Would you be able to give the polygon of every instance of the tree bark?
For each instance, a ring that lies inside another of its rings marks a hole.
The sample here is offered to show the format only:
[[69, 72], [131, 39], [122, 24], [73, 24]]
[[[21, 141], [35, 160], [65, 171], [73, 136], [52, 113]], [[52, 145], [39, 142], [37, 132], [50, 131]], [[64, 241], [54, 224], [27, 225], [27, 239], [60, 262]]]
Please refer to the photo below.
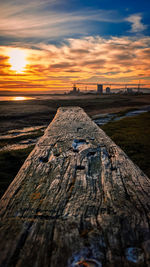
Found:
[[55, 117], [27, 159], [2, 198], [0, 204], [0, 266], [34, 267], [49, 266], [53, 267], [94, 266], [150, 266], [150, 226], [149, 222], [150, 212], [149, 206], [150, 182], [148, 178], [106, 134], [91, 120], [81, 108], [75, 107], [59, 108]]

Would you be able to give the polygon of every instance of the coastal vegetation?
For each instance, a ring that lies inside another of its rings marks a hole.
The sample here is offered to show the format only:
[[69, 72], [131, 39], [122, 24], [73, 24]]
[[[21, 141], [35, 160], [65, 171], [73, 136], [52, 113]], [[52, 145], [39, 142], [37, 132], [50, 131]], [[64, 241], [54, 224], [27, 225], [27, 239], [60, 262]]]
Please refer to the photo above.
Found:
[[101, 127], [112, 140], [119, 146], [123, 149], [125, 153], [129, 156], [131, 160], [141, 168], [148, 177], [150, 177], [150, 166], [149, 162], [150, 148], [150, 144], [149, 140], [150, 134], [150, 112], [146, 112], [148, 113], [141, 114], [137, 116], [125, 118], [118, 121], [116, 121], [110, 122], [102, 126]]

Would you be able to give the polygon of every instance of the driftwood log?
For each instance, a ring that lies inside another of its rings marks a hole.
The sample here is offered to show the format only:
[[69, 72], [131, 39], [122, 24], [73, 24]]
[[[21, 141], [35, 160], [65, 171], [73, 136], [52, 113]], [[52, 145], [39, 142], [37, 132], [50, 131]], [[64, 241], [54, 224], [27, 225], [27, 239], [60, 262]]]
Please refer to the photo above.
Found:
[[149, 208], [150, 182], [148, 178], [106, 134], [91, 120], [81, 108], [73, 107], [71, 108], [59, 108], [54, 119], [38, 142], [2, 198], [0, 204], [0, 266], [35, 267], [49, 266], [54, 267], [93, 266], [150, 266], [150, 239]]

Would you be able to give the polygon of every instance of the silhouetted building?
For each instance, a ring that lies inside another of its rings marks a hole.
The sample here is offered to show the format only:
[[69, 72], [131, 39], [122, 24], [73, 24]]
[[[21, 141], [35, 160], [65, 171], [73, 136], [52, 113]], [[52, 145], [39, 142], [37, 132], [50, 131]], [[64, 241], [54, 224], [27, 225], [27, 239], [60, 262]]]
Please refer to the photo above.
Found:
[[127, 88], [127, 93], [132, 93], [132, 91], [133, 93], [132, 88]]
[[106, 87], [106, 94], [109, 94], [110, 92], [110, 87]]
[[75, 84], [74, 83], [72, 92], [75, 93], [77, 92], [77, 88]]
[[80, 89], [75, 86], [77, 85], [74, 84], [72, 89], [69, 93], [69, 94], [76, 95], [80, 93]]
[[97, 84], [97, 93], [102, 94], [103, 94], [103, 85], [101, 84]]

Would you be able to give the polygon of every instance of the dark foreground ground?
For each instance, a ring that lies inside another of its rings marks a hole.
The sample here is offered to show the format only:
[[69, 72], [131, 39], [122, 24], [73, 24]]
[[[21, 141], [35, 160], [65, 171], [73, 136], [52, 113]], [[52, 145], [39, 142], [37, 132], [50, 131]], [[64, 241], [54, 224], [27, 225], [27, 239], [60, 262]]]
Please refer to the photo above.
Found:
[[[85, 95], [87, 96], [73, 97], [64, 96], [62, 97], [54, 96], [53, 99], [38, 100], [34, 100], [19, 102], [0, 102], [0, 132], [1, 134], [9, 130], [16, 129], [20, 129], [24, 127], [43, 125], [47, 125], [50, 123], [54, 116], [58, 107], [63, 106], [81, 106], [87, 113], [90, 116], [103, 113], [117, 113], [132, 109], [139, 108], [150, 105], [150, 95], [139, 95], [135, 96], [125, 95], [95, 96]], [[116, 142], [141, 169], [150, 177], [150, 144], [149, 140], [150, 132], [150, 112], [131, 118], [126, 118], [119, 121], [108, 123], [102, 127], [107, 134]], [[31, 146], [28, 148], [20, 150], [0, 152], [0, 197], [4, 193], [10, 183], [14, 178], [26, 158], [33, 148], [35, 146]], [[43, 133], [39, 132], [39, 136]]]

